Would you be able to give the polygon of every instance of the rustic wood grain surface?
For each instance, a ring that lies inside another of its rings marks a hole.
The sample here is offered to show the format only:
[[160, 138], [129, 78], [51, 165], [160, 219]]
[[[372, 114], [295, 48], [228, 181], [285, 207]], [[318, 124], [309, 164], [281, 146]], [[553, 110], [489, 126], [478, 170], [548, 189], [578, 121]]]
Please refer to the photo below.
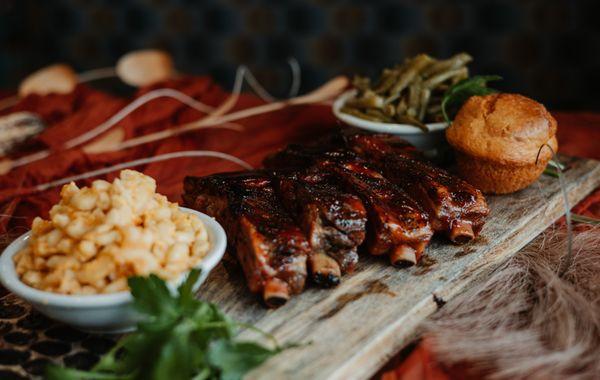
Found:
[[[448, 300], [492, 270], [503, 261], [518, 251], [565, 212], [558, 179], [542, 175], [539, 181], [527, 189], [512, 195], [488, 197], [491, 213], [481, 235], [472, 243], [462, 246], [456, 246], [441, 238], [434, 239], [420, 265], [407, 269], [395, 269], [383, 259], [362, 255], [360, 264], [354, 274], [344, 276], [342, 283], [334, 289], [327, 290], [311, 287], [277, 310], [266, 310], [247, 289], [240, 268], [228, 258], [213, 271], [199, 293], [202, 298], [215, 302], [227, 313], [238, 320], [252, 323], [260, 328], [273, 333], [281, 343], [301, 343], [300, 347], [287, 350], [273, 358], [249, 374], [249, 379], [366, 379], [413, 338], [420, 322]], [[572, 206], [600, 184], [600, 162], [594, 160], [568, 159], [563, 157], [562, 161], [570, 163], [565, 175], [569, 200]], [[240, 337], [257, 338], [255, 333], [244, 331]]]

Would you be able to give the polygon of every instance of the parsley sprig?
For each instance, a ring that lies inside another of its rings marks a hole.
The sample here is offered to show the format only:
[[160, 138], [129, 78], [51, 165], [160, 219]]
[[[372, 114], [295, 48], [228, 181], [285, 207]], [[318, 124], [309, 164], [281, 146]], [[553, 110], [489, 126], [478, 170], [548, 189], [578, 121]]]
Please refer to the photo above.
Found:
[[[241, 379], [245, 373], [285, 348], [278, 345], [274, 337], [253, 327], [232, 321], [213, 304], [195, 299], [192, 288], [201, 273], [197, 270], [192, 270], [185, 282], [178, 289], [178, 294], [173, 296], [163, 280], [154, 275], [147, 277], [131, 277], [128, 282], [134, 299], [134, 307], [145, 317], [138, 325], [136, 332], [124, 337], [89, 371], [85, 371], [51, 365], [47, 368], [46, 377], [51, 380], [100, 379], [123, 380], [151, 379], [188, 380], [220, 379], [229, 380]], [[239, 327], [249, 328], [260, 332], [274, 342], [272, 349], [250, 341], [239, 341], [232, 339]]]
[[482, 76], [478, 75], [463, 80], [450, 87], [443, 96], [441, 104], [442, 112], [446, 122], [450, 123], [458, 111], [462, 106], [470, 97], [478, 95], [481, 96], [497, 92], [497, 90], [487, 87], [487, 82], [501, 80], [502, 78], [496, 75], [492, 75]]

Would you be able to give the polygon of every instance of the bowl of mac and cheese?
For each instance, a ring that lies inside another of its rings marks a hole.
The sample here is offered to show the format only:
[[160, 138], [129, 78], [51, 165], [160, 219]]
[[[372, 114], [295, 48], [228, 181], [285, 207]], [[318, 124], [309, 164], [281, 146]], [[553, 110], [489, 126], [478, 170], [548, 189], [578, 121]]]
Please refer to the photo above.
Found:
[[48, 219], [34, 218], [31, 230], [10, 244], [0, 258], [0, 278], [5, 287], [29, 302], [40, 311], [51, 317], [87, 330], [100, 331], [124, 331], [135, 324], [135, 313], [130, 306], [132, 300], [127, 283], [128, 277], [154, 274], [165, 280], [173, 289], [184, 280], [192, 268], [200, 268], [202, 273], [198, 286], [222, 257], [226, 243], [225, 232], [214, 219], [197, 211], [180, 207], [157, 192], [154, 179], [136, 171], [124, 170], [112, 183], [98, 179], [88, 187], [79, 188], [73, 182], [62, 187], [60, 201], [51, 208]]

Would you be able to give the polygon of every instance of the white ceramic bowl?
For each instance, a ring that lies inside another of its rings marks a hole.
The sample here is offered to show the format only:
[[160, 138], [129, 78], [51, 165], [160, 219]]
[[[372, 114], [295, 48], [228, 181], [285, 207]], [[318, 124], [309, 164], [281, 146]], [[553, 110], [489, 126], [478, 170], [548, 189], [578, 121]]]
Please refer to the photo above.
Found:
[[[30, 236], [29, 231], [11, 243], [4, 251], [0, 257], [0, 280], [6, 288], [29, 303], [36, 309], [50, 318], [60, 321], [86, 331], [106, 333], [116, 333], [128, 331], [134, 328], [139, 318], [132, 306], [132, 294], [128, 291], [109, 294], [89, 295], [66, 295], [39, 290], [31, 287], [21, 282], [15, 270], [13, 256], [25, 246]], [[180, 207], [183, 212], [195, 215], [203, 222], [207, 230], [210, 244], [210, 248], [206, 256], [196, 267], [201, 270], [201, 275], [194, 287], [195, 291], [207, 277], [210, 271], [216, 266], [223, 256], [226, 246], [226, 236], [222, 226], [210, 216], [191, 209]], [[184, 273], [177, 279], [168, 284], [173, 293], [179, 285], [186, 279], [188, 273]]]
[[417, 127], [407, 124], [401, 124], [377, 122], [367, 120], [341, 112], [341, 109], [348, 100], [356, 96], [357, 90], [350, 90], [340, 95], [333, 104], [332, 108], [335, 116], [346, 124], [359, 128], [374, 132], [394, 134], [400, 136], [420, 149], [426, 151], [430, 151], [442, 147], [447, 144], [445, 138], [445, 130], [448, 126], [446, 122], [432, 123], [426, 124], [430, 132], [425, 132]]

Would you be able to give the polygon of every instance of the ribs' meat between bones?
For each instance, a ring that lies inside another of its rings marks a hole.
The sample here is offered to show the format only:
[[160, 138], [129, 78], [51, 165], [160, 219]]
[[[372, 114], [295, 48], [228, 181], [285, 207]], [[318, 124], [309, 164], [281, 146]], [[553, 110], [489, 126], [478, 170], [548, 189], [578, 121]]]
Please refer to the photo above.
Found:
[[237, 257], [244, 271], [250, 290], [255, 293], [262, 293], [263, 300], [269, 307], [276, 307], [286, 302], [291, 294], [298, 293], [304, 288], [306, 276], [306, 263], [310, 248], [305, 236], [281, 206], [275, 192], [271, 177], [266, 174], [258, 172], [243, 172], [239, 173], [219, 174], [201, 178], [195, 177], [186, 177], [184, 184], [185, 193], [183, 197], [185, 205], [214, 216], [227, 230], [229, 242], [236, 251]]
[[[369, 168], [364, 160], [349, 152], [330, 152], [322, 154], [295, 148], [305, 162], [313, 162], [312, 170], [331, 173], [348, 190], [358, 195], [362, 200], [368, 210], [367, 237], [367, 250], [374, 255], [388, 255], [393, 265], [400, 266], [416, 264], [430, 240], [433, 233], [426, 214], [422, 211], [419, 205], [402, 190], [398, 188], [377, 172]], [[273, 157], [265, 162], [269, 166], [282, 166], [290, 161], [280, 156], [280, 160]]]
[[470, 241], [479, 233], [489, 212], [488, 206], [482, 193], [473, 186], [441, 169], [420, 160], [414, 159], [414, 155], [402, 145], [403, 140], [395, 136], [385, 135], [375, 135], [358, 132], [345, 132], [344, 136], [345, 146], [369, 160], [377, 170], [381, 172], [385, 177], [406, 191], [412, 197], [422, 205], [424, 209], [429, 215], [434, 230], [445, 233], [452, 242], [460, 244]]
[[357, 247], [362, 243], [365, 237], [366, 211], [360, 198], [345, 191], [337, 185], [331, 175], [325, 172], [311, 170], [309, 171], [285, 171], [275, 173], [279, 194], [285, 207], [296, 219], [300, 227], [305, 233], [310, 243], [312, 252], [309, 256], [309, 267], [312, 280], [322, 286], [331, 286], [339, 283], [341, 274], [353, 271], [358, 259]]

